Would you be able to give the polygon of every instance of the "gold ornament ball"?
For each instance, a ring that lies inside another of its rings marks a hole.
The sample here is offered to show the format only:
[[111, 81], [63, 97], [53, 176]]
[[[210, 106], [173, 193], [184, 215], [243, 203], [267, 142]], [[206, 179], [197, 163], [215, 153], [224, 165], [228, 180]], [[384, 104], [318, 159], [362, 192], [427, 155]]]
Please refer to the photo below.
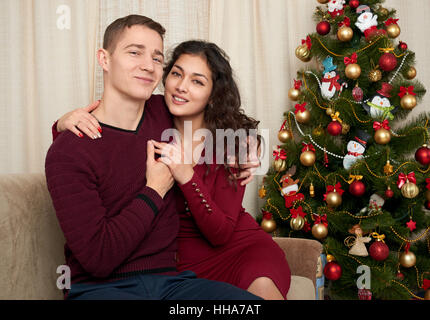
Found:
[[401, 31], [399, 26], [397, 24], [393, 23], [388, 26], [387, 26], [386, 30], [388, 37], [393, 38], [395, 38], [399, 36]]
[[415, 78], [417, 74], [417, 70], [413, 67], [411, 66], [404, 74], [405, 78], [408, 78], [406, 79], [411, 80]]
[[290, 140], [291, 140], [293, 136], [291, 130], [285, 129], [278, 131], [278, 138], [280, 142], [285, 143]]
[[383, 16], [387, 16], [389, 13], [388, 9], [384, 8], [385, 7], [380, 6], [378, 10], [378, 13]]
[[302, 165], [309, 167], [313, 165], [315, 163], [316, 159], [316, 157], [315, 152], [311, 151], [308, 150], [301, 153], [300, 157], [300, 161]]
[[335, 208], [342, 204], [342, 197], [338, 192], [332, 191], [333, 192], [329, 192], [326, 197], [326, 201], [327, 205], [331, 208]]
[[328, 107], [326, 110], [326, 114], [330, 116], [333, 114], [334, 114], [334, 110], [332, 108]]
[[316, 239], [320, 240], [324, 239], [327, 235], [328, 234], [328, 230], [326, 226], [324, 224], [320, 223], [321, 224], [315, 224], [312, 228], [312, 234]]
[[345, 69], [345, 74], [347, 78], [355, 80], [356, 79], [360, 77], [361, 73], [361, 67], [357, 64], [348, 64], [346, 68]]
[[415, 96], [414, 96], [410, 94], [407, 94], [403, 96], [400, 101], [400, 104], [403, 109], [410, 110], [414, 108], [417, 104], [417, 100], [416, 100]]
[[430, 289], [427, 289], [424, 296], [424, 300], [430, 300]]
[[347, 123], [342, 123], [342, 134], [346, 134], [348, 133], [350, 129], [350, 125], [346, 124]]
[[261, 223], [261, 227], [265, 232], [269, 233], [273, 232], [276, 228], [276, 222], [272, 219], [263, 219]]
[[302, 44], [296, 48], [295, 53], [296, 57], [300, 59], [301, 61], [306, 62], [307, 62], [311, 60], [310, 54], [310, 50], [308, 48], [306, 44]]
[[295, 117], [296, 117], [297, 122], [301, 123], [302, 124], [307, 124], [310, 120], [310, 114], [309, 110], [304, 110], [306, 111], [298, 111]]
[[319, 137], [323, 135], [325, 131], [324, 130], [321, 126], [316, 127], [318, 128], [313, 129], [312, 134], [313, 135], [317, 137]]
[[415, 183], [407, 182], [401, 188], [401, 192], [404, 197], [410, 199], [415, 198], [419, 193], [419, 189], [418, 187]]
[[427, 201], [430, 201], [430, 190], [428, 189], [425, 193], [425, 197]]
[[402, 266], [406, 268], [410, 268], [416, 265], [416, 257], [414, 253], [410, 251], [406, 252], [408, 253], [404, 252], [400, 255], [399, 261]]
[[373, 82], [377, 82], [381, 80], [382, 78], [382, 73], [381, 71], [377, 69], [374, 69], [370, 71], [368, 76], [369, 80]]
[[391, 139], [391, 133], [390, 131], [383, 128], [379, 129], [375, 132], [374, 137], [375, 142], [378, 144], [384, 145], [389, 143]]
[[289, 99], [293, 101], [297, 101], [299, 98], [301, 92], [300, 91], [300, 90], [293, 87], [289, 89], [288, 94]]
[[299, 216], [295, 217], [297, 218], [292, 218], [290, 221], [290, 225], [291, 229], [296, 230], [301, 230], [303, 227], [305, 222], [303, 217]]
[[346, 26], [342, 26], [342, 27], [338, 29], [337, 36], [340, 41], [345, 42], [350, 41], [353, 37], [353, 32], [352, 28]]
[[325, 4], [329, 2], [331, 0], [316, 0], [321, 4]]
[[335, 261], [336, 260], [334, 256], [330, 254], [327, 254], [326, 258], [327, 262]]
[[281, 159], [278, 159], [274, 161], [273, 166], [275, 170], [275, 171], [280, 172], [286, 170], [286, 164], [285, 160]]

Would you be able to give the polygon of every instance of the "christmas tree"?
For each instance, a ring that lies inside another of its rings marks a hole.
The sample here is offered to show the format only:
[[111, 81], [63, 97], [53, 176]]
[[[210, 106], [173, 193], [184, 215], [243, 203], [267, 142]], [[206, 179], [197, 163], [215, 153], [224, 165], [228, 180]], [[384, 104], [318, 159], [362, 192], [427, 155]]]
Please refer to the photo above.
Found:
[[[383, 8], [381, 0], [319, 0], [315, 12], [316, 32], [306, 36], [296, 50], [295, 55], [304, 62], [314, 61], [313, 68], [309, 62], [298, 71], [288, 95], [293, 109], [286, 111], [278, 134], [279, 146], [273, 151], [274, 161], [263, 181], [259, 194], [265, 201], [259, 221], [265, 230], [279, 236], [309, 238], [321, 241], [328, 261], [324, 271], [331, 299], [417, 299], [430, 298], [430, 210], [430, 149], [427, 145], [429, 138], [429, 113], [422, 113], [414, 119], [405, 121], [409, 113], [422, 99], [426, 89], [416, 80], [415, 55], [405, 43], [397, 40], [401, 32], [395, 10]], [[369, 285], [359, 287], [357, 280], [360, 275], [356, 270], [361, 266], [367, 266], [371, 276]]]

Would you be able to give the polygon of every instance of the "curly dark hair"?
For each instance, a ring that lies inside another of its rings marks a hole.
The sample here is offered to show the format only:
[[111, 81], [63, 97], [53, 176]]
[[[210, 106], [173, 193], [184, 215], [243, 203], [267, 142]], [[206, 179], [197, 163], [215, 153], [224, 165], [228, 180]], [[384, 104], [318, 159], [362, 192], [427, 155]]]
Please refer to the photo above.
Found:
[[[241, 100], [239, 90], [233, 76], [233, 71], [229, 62], [229, 58], [223, 50], [213, 43], [201, 40], [191, 40], [180, 43], [173, 51], [170, 55], [170, 58], [165, 67], [162, 80], [164, 86], [167, 77], [176, 61], [184, 54], [196, 55], [205, 58], [212, 75], [213, 88], [206, 107], [204, 115], [204, 120], [213, 137], [216, 137], [216, 129], [231, 129], [234, 131], [241, 129], [245, 129], [247, 133], [251, 129], [257, 129], [259, 123], [260, 122], [246, 115], [241, 107]], [[242, 170], [239, 158], [239, 148], [237, 138], [236, 141], [235, 160], [239, 171]], [[227, 171], [234, 176], [230, 167], [226, 165], [227, 161], [226, 156], [228, 151], [224, 149], [224, 165]], [[258, 134], [257, 139], [259, 145], [261, 137]]]

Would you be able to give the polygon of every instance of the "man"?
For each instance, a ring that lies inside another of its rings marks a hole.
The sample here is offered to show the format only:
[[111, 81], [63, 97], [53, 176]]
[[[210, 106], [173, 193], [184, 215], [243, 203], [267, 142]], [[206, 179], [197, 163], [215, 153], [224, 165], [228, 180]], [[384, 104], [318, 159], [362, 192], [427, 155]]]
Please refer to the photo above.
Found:
[[176, 239], [179, 227], [179, 219], [172, 187], [174, 182], [169, 169], [165, 164], [155, 159], [154, 147], [148, 140], [159, 140], [164, 129], [174, 127], [161, 96], [151, 95], [162, 77], [164, 28], [149, 18], [137, 15], [131, 15], [115, 21], [106, 29], [103, 46], [98, 52], [97, 57], [104, 74], [104, 90], [100, 105], [93, 113], [103, 128], [103, 139], [81, 139], [68, 130], [57, 138], [48, 151], [45, 167], [48, 186], [60, 225], [66, 238], [65, 253], [67, 265], [71, 268], [72, 286], [65, 298], [72, 299], [259, 299], [255, 296], [226, 283], [198, 279], [193, 272], [177, 273], [176, 268]]

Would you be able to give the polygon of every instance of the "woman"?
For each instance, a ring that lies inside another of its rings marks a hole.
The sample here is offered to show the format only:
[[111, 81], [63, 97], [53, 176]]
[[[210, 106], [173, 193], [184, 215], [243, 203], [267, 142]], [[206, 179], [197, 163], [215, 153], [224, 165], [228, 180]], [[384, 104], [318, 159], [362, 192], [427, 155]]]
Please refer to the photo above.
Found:
[[[232, 69], [224, 52], [214, 44], [202, 41], [186, 41], [175, 47], [171, 58], [164, 71], [165, 101], [170, 112], [174, 117], [174, 123], [179, 136], [175, 143], [154, 142], [157, 152], [169, 167], [173, 176], [177, 182], [178, 196], [178, 208], [181, 224], [178, 240], [178, 271], [189, 270], [193, 271], [200, 277], [231, 283], [265, 299], [285, 299], [290, 285], [291, 274], [284, 253], [268, 234], [263, 231], [251, 215], [247, 214], [242, 206], [245, 187], [237, 184], [234, 178], [241, 169], [232, 169], [226, 163], [227, 146], [222, 145], [224, 158], [223, 164], [212, 163], [217, 150], [206, 141], [187, 141], [185, 125], [190, 125], [193, 134], [204, 128], [212, 137], [216, 137], [216, 129], [231, 129], [235, 131], [239, 129], [256, 129], [258, 122], [248, 117], [242, 112], [239, 91], [233, 78]], [[99, 136], [100, 126], [86, 111], [91, 111], [95, 105], [66, 114], [58, 121], [58, 128], [74, 129], [76, 135], [83, 134], [71, 124], [81, 121], [88, 124], [83, 131], [93, 138]], [[184, 161], [185, 155], [190, 150], [198, 156], [189, 161]], [[237, 164], [240, 157], [237, 142], [233, 157]], [[213, 151], [212, 157], [208, 151]]]

